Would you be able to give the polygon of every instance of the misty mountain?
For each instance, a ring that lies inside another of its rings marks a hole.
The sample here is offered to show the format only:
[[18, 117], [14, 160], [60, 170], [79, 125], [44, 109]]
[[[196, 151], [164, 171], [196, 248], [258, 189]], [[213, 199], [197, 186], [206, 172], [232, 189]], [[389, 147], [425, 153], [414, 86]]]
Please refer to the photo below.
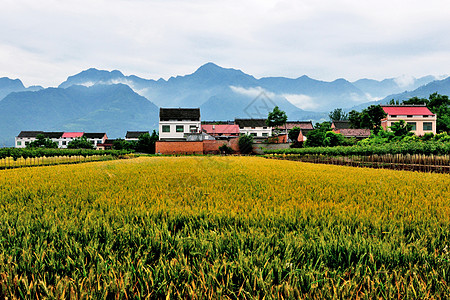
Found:
[[381, 100], [364, 103], [359, 105], [352, 108], [359, 111], [371, 105], [384, 104], [389, 103], [391, 99], [397, 100], [400, 102], [408, 99], [414, 97], [424, 98], [428, 98], [432, 94], [436, 92], [443, 95], [450, 95], [450, 77], [442, 80], [436, 80], [422, 86], [412, 91], [406, 91], [402, 93], [394, 94], [387, 96]]
[[365, 92], [369, 97], [374, 98], [383, 98], [388, 95], [400, 93], [406, 91], [411, 91], [416, 89], [421, 86], [429, 83], [437, 79], [433, 76], [427, 76], [416, 79], [417, 78], [402, 76], [404, 77], [385, 79], [380, 81], [369, 79], [361, 79], [354, 82], [352, 84], [359, 89]]
[[[282, 77], [265, 77], [258, 79], [237, 69], [223, 68], [213, 63], [207, 63], [199, 68], [193, 73], [188, 75], [172, 77], [167, 80], [161, 79], [157, 80], [145, 79], [134, 76], [125, 76], [119, 71], [107, 71], [90, 69], [70, 77], [59, 86], [62, 88], [74, 85], [92, 86], [98, 84], [115, 84], [120, 83], [127, 84], [136, 92], [150, 100], [160, 107], [202, 107], [206, 109], [211, 106], [211, 102], [221, 106], [214, 109], [208, 109], [205, 116], [214, 119], [234, 119], [242, 109], [242, 100], [246, 103], [252, 101], [259, 94], [254, 91], [264, 92], [269, 98], [274, 98], [273, 102], [288, 101], [301, 111], [328, 112], [337, 107], [347, 108], [405, 90], [404, 88], [430, 82], [434, 77], [429, 76], [418, 79], [408, 78], [387, 79], [382, 81], [363, 79], [352, 83], [344, 79], [338, 79], [331, 82], [316, 80], [305, 75], [294, 79]], [[303, 116], [299, 111], [291, 107], [287, 111], [289, 116]]]
[[35, 91], [43, 89], [41, 86], [33, 86], [26, 88], [21, 81], [22, 80], [16, 79], [12, 79], [5, 77], [1, 78], [0, 79], [0, 101], [9, 94], [13, 92], [31, 91]]
[[87, 87], [74, 85], [67, 88], [49, 88], [34, 92], [23, 92], [11, 93], [0, 102], [0, 145], [13, 145], [14, 139], [20, 131], [27, 130], [105, 132], [112, 138], [125, 136], [127, 130], [147, 130], [158, 129], [158, 107], [151, 102], [136, 93], [127, 85], [116, 84], [114, 85], [98, 85]]

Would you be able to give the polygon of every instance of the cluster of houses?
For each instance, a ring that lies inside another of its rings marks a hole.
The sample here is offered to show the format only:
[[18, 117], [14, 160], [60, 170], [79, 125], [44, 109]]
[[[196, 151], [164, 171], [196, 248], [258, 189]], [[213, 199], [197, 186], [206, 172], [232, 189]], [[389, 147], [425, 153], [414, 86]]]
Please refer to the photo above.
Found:
[[[268, 142], [286, 145], [289, 141], [288, 134], [294, 127], [301, 128], [297, 141], [301, 143], [305, 141], [307, 133], [314, 129], [312, 121], [288, 121], [285, 125], [275, 128], [266, 125], [266, 119], [235, 119], [234, 121], [202, 122], [199, 108], [160, 108], [159, 121], [159, 141], [155, 143], [156, 153], [167, 154], [195, 154], [218, 153], [219, 147], [225, 144], [237, 152], [239, 151], [238, 142], [238, 137], [243, 134], [253, 136], [255, 144]], [[395, 122], [403, 120], [412, 126], [412, 131], [419, 136], [429, 132], [436, 134], [436, 116], [424, 105], [381, 105], [388, 116], [382, 120], [382, 126], [385, 130]], [[111, 149], [114, 140], [108, 139], [107, 133], [65, 132], [23, 131], [15, 139], [15, 148], [24, 148], [40, 134], [57, 143], [60, 148], [67, 148], [68, 143], [74, 139], [84, 137], [93, 144], [96, 149]], [[363, 139], [370, 136], [370, 129], [350, 129], [350, 123], [346, 121], [333, 121], [331, 130], [350, 138]], [[126, 141], [138, 140], [139, 136], [149, 131], [128, 131], [125, 137]], [[277, 133], [275, 138], [273, 137], [275, 132]]]

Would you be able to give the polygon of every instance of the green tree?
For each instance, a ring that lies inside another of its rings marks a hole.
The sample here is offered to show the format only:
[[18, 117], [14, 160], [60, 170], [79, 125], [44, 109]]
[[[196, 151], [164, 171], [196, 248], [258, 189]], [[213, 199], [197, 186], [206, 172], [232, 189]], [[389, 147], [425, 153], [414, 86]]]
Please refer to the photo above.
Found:
[[347, 143], [346, 139], [342, 134], [333, 132], [334, 131], [329, 131], [325, 133], [325, 137], [323, 142], [324, 146], [331, 147], [346, 145]]
[[318, 147], [325, 146], [325, 140], [327, 131], [331, 131], [331, 123], [329, 122], [324, 122], [322, 123], [316, 123], [315, 128], [315, 129], [311, 131], [307, 134], [307, 138], [305, 144], [306, 147]]
[[335, 109], [328, 114], [330, 115], [328, 115], [331, 122], [336, 121], [341, 121], [348, 120], [348, 114], [345, 113], [342, 108], [337, 108]]
[[239, 148], [241, 154], [248, 154], [252, 153], [253, 149], [253, 137], [250, 135], [241, 135], [239, 138], [238, 144]]
[[159, 137], [158, 133], [154, 130], [153, 130], [152, 134], [146, 133], [139, 136], [136, 146], [136, 151], [144, 153], [154, 154], [155, 152], [155, 145], [157, 140], [158, 142], [159, 138]]
[[113, 148], [116, 150], [135, 150], [136, 146], [136, 141], [127, 141], [124, 139], [119, 139], [121, 138], [114, 140], [113, 144]]
[[299, 135], [301, 131], [301, 128], [297, 127], [293, 127], [289, 132], [288, 135], [289, 139], [293, 142], [292, 143], [291, 147], [300, 147], [301, 145], [301, 144], [298, 140]]
[[224, 144], [219, 147], [219, 151], [224, 154], [232, 154], [234, 152], [232, 148], [230, 147], [225, 143], [222, 143]]
[[394, 134], [394, 140], [400, 140], [407, 136], [411, 136], [415, 134], [412, 131], [411, 133], [412, 127], [412, 125], [408, 124], [403, 120], [399, 120], [399, 121], [392, 123], [392, 125], [390, 127], [391, 132]]
[[275, 106], [272, 112], [269, 112], [266, 122], [267, 126], [269, 126], [275, 128], [285, 125], [285, 129], [287, 132], [286, 126], [287, 116], [285, 112], [280, 110], [278, 106]]
[[380, 105], [372, 105], [367, 108], [362, 110], [362, 112], [358, 112], [354, 110], [350, 111], [349, 116], [349, 120], [352, 128], [365, 128], [373, 130], [374, 132], [378, 132], [381, 128], [381, 120], [386, 117], [386, 114]]
[[45, 137], [43, 134], [39, 134], [36, 136], [36, 140], [35, 140], [31, 142], [27, 145], [27, 148], [58, 148], [58, 144], [50, 139]]
[[89, 142], [86, 137], [82, 136], [83, 137], [73, 139], [73, 140], [68, 143], [67, 147], [70, 149], [93, 149], [94, 147], [93, 143]]

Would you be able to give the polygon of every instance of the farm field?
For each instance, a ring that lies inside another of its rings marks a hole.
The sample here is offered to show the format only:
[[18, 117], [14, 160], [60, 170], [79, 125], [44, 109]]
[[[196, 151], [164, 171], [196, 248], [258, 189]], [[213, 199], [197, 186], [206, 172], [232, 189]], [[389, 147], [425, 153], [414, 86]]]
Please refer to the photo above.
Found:
[[251, 157], [150, 157], [69, 165], [0, 170], [0, 296], [5, 297], [103, 298], [108, 297], [132, 298], [149, 296], [153, 298], [267, 298], [404, 298], [414, 299], [449, 298], [450, 291], [450, 175], [324, 165]]

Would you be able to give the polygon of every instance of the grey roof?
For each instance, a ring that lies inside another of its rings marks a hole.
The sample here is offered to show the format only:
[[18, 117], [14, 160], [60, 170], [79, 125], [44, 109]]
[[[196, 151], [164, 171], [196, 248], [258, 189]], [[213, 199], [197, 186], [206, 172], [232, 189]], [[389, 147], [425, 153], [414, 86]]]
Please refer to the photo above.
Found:
[[266, 123], [266, 119], [235, 119], [235, 123], [237, 126], [238, 124], [240, 128], [247, 127], [268, 127], [268, 125]]
[[333, 121], [333, 122], [335, 129], [349, 129], [351, 124], [350, 125], [350, 121], [344, 120], [346, 121]]
[[42, 131], [21, 131], [18, 136], [20, 138], [35, 138], [37, 135], [45, 133]]
[[87, 138], [94, 139], [101, 139], [107, 134], [105, 133], [84, 133], [83, 136]]
[[125, 137], [125, 138], [129, 139], [134, 138], [138, 138], [143, 134], [149, 134], [149, 131], [127, 131], [127, 133]]
[[45, 136], [45, 138], [49, 138], [52, 139], [52, 138], [56, 139], [61, 138], [61, 137], [63, 134], [63, 132], [53, 132], [35, 131], [21, 131], [18, 136], [20, 138], [35, 138], [40, 134]]
[[183, 120], [200, 121], [200, 108], [160, 108], [160, 115], [159, 113], [160, 120], [166, 121], [171, 120]]

